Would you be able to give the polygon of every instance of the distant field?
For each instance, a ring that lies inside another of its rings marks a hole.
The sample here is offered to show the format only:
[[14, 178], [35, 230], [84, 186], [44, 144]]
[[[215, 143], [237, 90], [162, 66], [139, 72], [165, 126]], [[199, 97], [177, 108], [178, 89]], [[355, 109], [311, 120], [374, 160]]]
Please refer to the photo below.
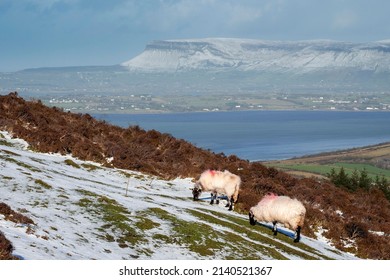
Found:
[[265, 162], [266, 165], [274, 167], [295, 175], [307, 177], [314, 176], [325, 176], [330, 172], [333, 167], [337, 173], [343, 166], [346, 173], [350, 175], [354, 170], [361, 171], [366, 170], [369, 176], [373, 179], [377, 176], [381, 177], [383, 176], [389, 180], [390, 180], [390, 169], [389, 165], [390, 157], [390, 143], [383, 143], [383, 144], [353, 149], [315, 155], [300, 158], [296, 158], [282, 161], [275, 161]]
[[302, 173], [294, 173], [298, 175], [300, 174], [304, 176], [305, 174], [310, 175], [320, 175], [325, 176], [330, 172], [333, 167], [337, 173], [342, 167], [343, 167], [348, 175], [352, 174], [354, 170], [361, 171], [366, 170], [369, 176], [373, 179], [377, 176], [381, 177], [384, 176], [390, 181], [390, 170], [386, 169], [379, 168], [369, 164], [351, 163], [339, 162], [341, 163], [327, 164], [285, 164], [281, 163], [271, 164], [266, 164], [288, 172], [291, 171], [298, 171]]

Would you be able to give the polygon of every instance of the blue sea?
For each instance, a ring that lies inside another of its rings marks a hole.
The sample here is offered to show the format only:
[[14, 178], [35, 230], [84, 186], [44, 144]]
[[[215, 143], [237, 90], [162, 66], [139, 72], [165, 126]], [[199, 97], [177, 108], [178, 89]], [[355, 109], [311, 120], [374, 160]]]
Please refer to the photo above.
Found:
[[390, 141], [390, 112], [363, 112], [315, 111], [238, 111], [236, 112], [213, 112], [158, 114], [95, 114], [94, 117], [125, 128], [129, 126], [138, 125], [142, 128], [148, 130], [154, 129], [161, 132], [168, 133], [177, 138], [185, 139], [198, 147], [209, 149], [217, 153], [222, 152], [226, 155], [236, 155], [241, 158], [253, 161], [262, 161], [284, 159], [324, 152], [376, 144]]

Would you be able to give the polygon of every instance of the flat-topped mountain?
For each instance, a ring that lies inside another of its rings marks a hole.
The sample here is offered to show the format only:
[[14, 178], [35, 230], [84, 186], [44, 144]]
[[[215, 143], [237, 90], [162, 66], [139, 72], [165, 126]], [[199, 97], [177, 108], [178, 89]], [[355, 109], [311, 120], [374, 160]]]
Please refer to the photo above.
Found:
[[390, 72], [390, 41], [381, 41], [365, 43], [355, 43], [324, 40], [302, 41], [270, 41], [243, 39], [213, 38], [205, 39], [171, 40], [154, 41], [147, 45], [145, 49], [141, 54], [130, 60], [121, 64], [132, 70], [145, 71], [177, 71], [200, 70], [229, 70], [252, 71], [274, 71], [278, 72], [293, 71], [302, 73], [321, 70], [344, 69], [350, 71]]

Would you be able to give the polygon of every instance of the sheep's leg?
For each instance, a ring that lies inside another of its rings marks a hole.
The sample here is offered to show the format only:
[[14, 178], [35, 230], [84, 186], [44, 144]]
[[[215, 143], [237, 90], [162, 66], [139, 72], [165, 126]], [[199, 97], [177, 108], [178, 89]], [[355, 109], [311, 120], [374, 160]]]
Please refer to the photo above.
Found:
[[256, 225], [256, 220], [254, 218], [254, 214], [250, 211], [248, 214], [249, 218], [249, 222], [252, 226]]
[[227, 200], [227, 205], [226, 203], [225, 207], [230, 207], [231, 203], [231, 201], [228, 197], [226, 200]]
[[218, 203], [220, 202], [218, 197], [218, 193], [216, 193], [215, 196], [216, 200], [216, 204], [220, 204]]
[[300, 234], [301, 228], [302, 227], [298, 226], [296, 231], [295, 236], [294, 242], [296, 243], [300, 241]]
[[211, 200], [210, 204], [213, 205], [214, 203], [215, 198], [216, 200], [216, 194], [215, 193], [211, 193]]
[[272, 231], [273, 231], [275, 237], [277, 234], [277, 223], [275, 220], [273, 223], [273, 227]]
[[232, 211], [234, 206], [234, 202], [233, 195], [230, 199], [229, 201], [229, 199], [227, 200], [228, 202], [226, 206], [227, 207], [229, 207], [229, 209], [227, 210]]

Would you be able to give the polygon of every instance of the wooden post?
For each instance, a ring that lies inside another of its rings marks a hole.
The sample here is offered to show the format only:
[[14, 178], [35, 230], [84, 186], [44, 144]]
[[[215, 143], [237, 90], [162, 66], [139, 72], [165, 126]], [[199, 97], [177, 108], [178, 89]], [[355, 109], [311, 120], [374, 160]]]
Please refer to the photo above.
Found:
[[128, 189], [130, 180], [130, 176], [129, 175], [126, 189], [126, 193], [125, 195], [127, 198]]

